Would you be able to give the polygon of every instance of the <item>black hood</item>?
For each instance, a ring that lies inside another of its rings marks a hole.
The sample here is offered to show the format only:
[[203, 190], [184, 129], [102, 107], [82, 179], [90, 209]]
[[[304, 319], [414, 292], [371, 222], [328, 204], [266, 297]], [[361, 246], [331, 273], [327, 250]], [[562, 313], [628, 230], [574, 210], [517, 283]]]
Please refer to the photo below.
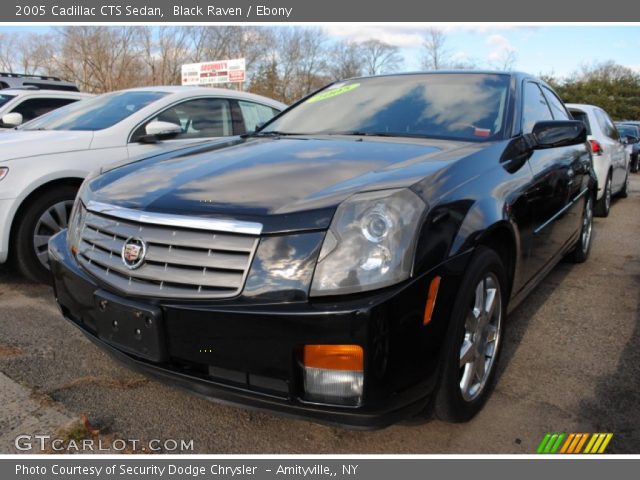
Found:
[[187, 150], [136, 162], [107, 172], [90, 183], [91, 199], [101, 202], [146, 211], [259, 221], [264, 224], [264, 232], [327, 228], [337, 205], [351, 194], [361, 191], [410, 186], [420, 180], [435, 174], [456, 159], [484, 148], [484, 144], [438, 140], [379, 139], [351, 137], [282, 137], [278, 138], [254, 138], [208, 147]]

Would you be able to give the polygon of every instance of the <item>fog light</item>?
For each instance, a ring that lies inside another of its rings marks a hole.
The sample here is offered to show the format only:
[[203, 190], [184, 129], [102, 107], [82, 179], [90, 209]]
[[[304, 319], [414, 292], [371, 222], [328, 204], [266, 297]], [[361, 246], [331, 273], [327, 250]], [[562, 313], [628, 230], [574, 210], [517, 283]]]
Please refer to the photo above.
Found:
[[316, 403], [351, 406], [358, 406], [362, 403], [363, 381], [363, 366], [364, 358], [362, 346], [354, 345], [305, 345], [303, 355], [305, 400]]

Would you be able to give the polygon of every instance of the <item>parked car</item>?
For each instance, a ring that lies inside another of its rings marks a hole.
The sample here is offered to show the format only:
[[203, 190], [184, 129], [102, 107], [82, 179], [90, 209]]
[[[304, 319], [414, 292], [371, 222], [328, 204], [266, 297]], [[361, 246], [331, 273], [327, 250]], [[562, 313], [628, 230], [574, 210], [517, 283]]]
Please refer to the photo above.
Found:
[[47, 243], [50, 236], [66, 227], [77, 189], [89, 172], [110, 164], [119, 163], [207, 139], [243, 134], [254, 129], [256, 124], [268, 120], [286, 106], [267, 98], [237, 91], [196, 87], [148, 87], [109, 93], [64, 107], [0, 135], [0, 262], [5, 262], [10, 254], [25, 277], [35, 280], [49, 279], [47, 253]]
[[640, 166], [639, 162], [640, 142], [640, 126], [634, 124], [620, 123], [616, 123], [615, 125], [623, 139], [623, 141], [629, 154], [630, 168], [630, 172], [638, 172]]
[[49, 247], [56, 297], [64, 315], [98, 345], [132, 367], [218, 399], [336, 424], [378, 428], [423, 410], [432, 397], [438, 417], [455, 421], [469, 420], [486, 401], [495, 375], [507, 315], [564, 256], [581, 263], [590, 253], [595, 180], [583, 122], [574, 121], [549, 85], [522, 73], [440, 72], [359, 78], [332, 84], [297, 103], [257, 132], [225, 143], [182, 150], [115, 168], [86, 180], [78, 195], [68, 229], [51, 238]]
[[42, 90], [35, 88], [16, 88], [14, 89], [6, 89], [0, 91], [0, 129], [15, 128], [23, 123], [34, 119], [51, 111], [86, 98], [90, 98], [91, 95], [70, 91], [48, 90]]
[[630, 170], [629, 159], [619, 133], [617, 129], [607, 113], [598, 106], [578, 104], [566, 104], [574, 119], [584, 122], [587, 129], [588, 137], [593, 155], [593, 163], [598, 182], [598, 188], [597, 199], [594, 211], [596, 215], [604, 217], [609, 215], [612, 196], [627, 197]]
[[48, 76], [24, 74], [9, 72], [0, 72], [0, 89], [30, 87], [40, 89], [78, 92], [79, 88], [72, 82], [66, 81], [54, 76]]

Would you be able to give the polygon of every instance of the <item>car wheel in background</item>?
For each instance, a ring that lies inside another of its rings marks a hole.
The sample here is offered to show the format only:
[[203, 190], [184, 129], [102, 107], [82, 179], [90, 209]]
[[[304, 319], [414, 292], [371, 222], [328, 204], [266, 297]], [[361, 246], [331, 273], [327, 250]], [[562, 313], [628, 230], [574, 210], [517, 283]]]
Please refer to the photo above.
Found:
[[582, 225], [580, 235], [574, 249], [567, 257], [568, 260], [574, 263], [582, 263], [586, 261], [589, 255], [592, 243], [593, 221], [593, 197], [589, 194], [586, 199], [582, 217]]
[[595, 211], [595, 215], [601, 217], [606, 217], [609, 215], [611, 202], [612, 192], [612, 182], [611, 173], [609, 173], [606, 180], [603, 194], [600, 200], [596, 201]]
[[485, 247], [479, 247], [473, 257], [461, 284], [456, 300], [443, 353], [443, 369], [434, 401], [434, 413], [440, 419], [453, 422], [460, 422], [469, 420], [481, 409], [488, 397], [492, 388], [502, 342], [506, 312], [506, 273], [500, 258], [493, 250]]
[[66, 228], [77, 190], [75, 186], [63, 186], [58, 188], [46, 191], [26, 206], [22, 213], [21, 218], [16, 219], [18, 223], [12, 248], [17, 268], [25, 277], [33, 281], [49, 283], [48, 241], [53, 235]]

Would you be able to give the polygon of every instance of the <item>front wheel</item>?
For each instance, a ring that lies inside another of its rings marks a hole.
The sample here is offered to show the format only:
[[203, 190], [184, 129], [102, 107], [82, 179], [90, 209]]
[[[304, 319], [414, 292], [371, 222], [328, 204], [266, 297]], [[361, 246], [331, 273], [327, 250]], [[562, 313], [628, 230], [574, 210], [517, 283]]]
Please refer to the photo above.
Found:
[[443, 368], [434, 403], [434, 410], [437, 417], [443, 420], [454, 422], [467, 421], [478, 413], [486, 401], [492, 388], [502, 341], [506, 308], [506, 273], [500, 258], [495, 251], [485, 247], [479, 247], [473, 258], [460, 287], [452, 316], [446, 345], [443, 350]]
[[63, 229], [67, 228], [68, 221], [77, 190], [74, 186], [65, 186], [56, 189], [47, 191], [27, 205], [23, 211], [21, 217], [16, 219], [18, 223], [13, 245], [13, 249], [18, 269], [26, 278], [35, 282], [49, 283], [50, 279], [48, 255], [48, 242], [51, 237]]
[[612, 192], [612, 183], [611, 172], [607, 176], [605, 183], [604, 190], [602, 197], [596, 202], [595, 211], [596, 216], [602, 217], [606, 217], [609, 215], [611, 202]]

